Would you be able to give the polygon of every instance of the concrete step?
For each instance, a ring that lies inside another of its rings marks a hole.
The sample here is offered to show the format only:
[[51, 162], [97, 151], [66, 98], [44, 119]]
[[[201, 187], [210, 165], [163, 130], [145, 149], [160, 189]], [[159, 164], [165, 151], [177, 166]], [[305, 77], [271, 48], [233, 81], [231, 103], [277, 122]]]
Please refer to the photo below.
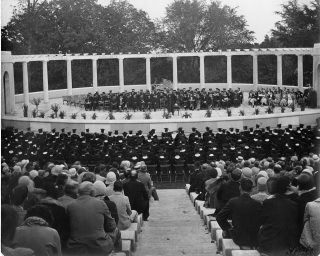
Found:
[[231, 253], [232, 256], [260, 256], [260, 253], [256, 250], [233, 250]]
[[212, 241], [216, 241], [216, 230], [221, 230], [221, 228], [218, 223], [217, 221], [211, 221], [210, 223], [211, 237]]
[[222, 254], [225, 256], [232, 256], [232, 254], [231, 254], [233, 250], [240, 250], [240, 247], [236, 244], [234, 243], [232, 239], [222, 239]]
[[210, 222], [212, 221], [216, 221], [216, 218], [211, 216], [206, 216], [206, 223], [209, 233], [211, 230]]
[[126, 256], [132, 256], [131, 245], [131, 241], [129, 240], [122, 240], [121, 243], [121, 252], [125, 253]]
[[121, 233], [121, 239], [124, 240], [130, 240], [131, 242], [131, 249], [134, 251], [136, 248], [136, 241], [137, 243], [136, 238], [135, 231], [130, 231], [124, 230], [126, 231], [120, 231]]

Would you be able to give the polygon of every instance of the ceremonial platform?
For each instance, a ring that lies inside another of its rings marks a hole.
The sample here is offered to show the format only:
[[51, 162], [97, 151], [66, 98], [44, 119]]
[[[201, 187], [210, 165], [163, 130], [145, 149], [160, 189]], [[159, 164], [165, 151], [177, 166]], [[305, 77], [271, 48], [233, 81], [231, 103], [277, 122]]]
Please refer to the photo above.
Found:
[[[280, 48], [231, 50], [212, 52], [173, 53], [158, 54], [154, 53], [142, 54], [95, 54], [58, 54], [36, 55], [13, 55], [9, 52], [2, 52], [1, 69], [3, 82], [1, 87], [2, 107], [2, 128], [11, 126], [23, 130], [27, 129], [36, 130], [40, 128], [46, 131], [63, 128], [67, 131], [74, 129], [79, 133], [87, 128], [92, 132], [100, 132], [100, 128], [109, 131], [117, 130], [121, 132], [131, 130], [136, 131], [141, 130], [145, 135], [154, 128], [159, 135], [165, 127], [174, 132], [180, 127], [184, 129], [186, 133], [190, 132], [192, 127], [196, 127], [201, 133], [207, 125], [215, 132], [219, 128], [237, 128], [242, 130], [244, 126], [252, 127], [258, 124], [262, 127], [269, 126], [273, 128], [280, 124], [285, 125], [289, 124], [296, 125], [300, 123], [313, 126], [317, 124], [317, 120], [320, 116], [320, 109], [308, 109], [300, 112], [298, 108], [294, 113], [289, 110], [281, 114], [279, 108], [272, 114], [265, 114], [265, 108], [261, 107], [259, 115], [253, 115], [253, 109], [245, 105], [237, 109], [231, 109], [232, 116], [227, 116], [225, 110], [214, 110], [211, 118], [205, 118], [203, 111], [192, 111], [192, 118], [184, 119], [177, 115], [169, 119], [164, 119], [161, 112], [153, 113], [152, 119], [142, 119], [143, 113], [137, 113], [132, 120], [124, 120], [124, 113], [116, 113], [116, 120], [106, 120], [106, 115], [97, 111], [98, 119], [92, 120], [89, 116], [93, 114], [88, 112], [88, 119], [78, 118], [74, 120], [70, 118], [70, 113], [76, 112], [80, 115], [80, 110], [63, 107], [62, 96], [68, 96], [107, 91], [120, 92], [135, 90], [151, 90], [151, 79], [150, 58], [165, 58], [172, 59], [172, 69], [173, 77], [172, 86], [173, 90], [185, 88], [199, 89], [222, 88], [234, 89], [239, 88], [245, 93], [252, 89], [263, 88], [287, 88], [302, 91], [307, 89], [303, 83], [303, 55], [309, 55], [313, 56], [313, 88], [317, 93], [317, 105], [320, 106], [320, 44], [315, 44], [314, 48]], [[65, 119], [34, 118], [22, 117], [22, 105], [27, 105], [31, 108], [30, 100], [34, 98], [41, 98], [43, 102], [42, 107], [48, 111], [51, 103], [58, 103], [62, 109], [66, 108], [67, 115]], [[141, 58], [146, 60], [146, 85], [126, 85], [124, 79], [123, 60], [131, 58]], [[105, 59], [117, 59], [119, 64], [119, 86], [108, 86], [98, 85], [97, 74], [97, 61]], [[221, 56], [227, 58], [227, 83], [206, 83], [206, 73], [205, 57]], [[252, 84], [234, 83], [232, 77], [232, 56], [252, 56], [252, 67], [253, 77]], [[199, 57], [199, 83], [179, 83], [177, 60], [181, 57]], [[92, 60], [92, 87], [74, 88], [72, 84], [72, 63], [76, 60]], [[258, 57], [265, 55], [277, 55], [277, 85], [259, 84], [259, 78]], [[66, 89], [56, 90], [49, 90], [47, 63], [53, 61], [66, 61], [67, 73]], [[283, 85], [282, 60], [283, 55], [295, 55], [297, 59], [297, 86]], [[29, 92], [29, 85], [28, 62], [38, 62], [42, 62], [43, 80], [43, 91], [35, 92]], [[15, 94], [13, 63], [22, 62], [23, 72], [23, 94]], [[238, 115], [241, 108], [247, 113], [243, 116]]]

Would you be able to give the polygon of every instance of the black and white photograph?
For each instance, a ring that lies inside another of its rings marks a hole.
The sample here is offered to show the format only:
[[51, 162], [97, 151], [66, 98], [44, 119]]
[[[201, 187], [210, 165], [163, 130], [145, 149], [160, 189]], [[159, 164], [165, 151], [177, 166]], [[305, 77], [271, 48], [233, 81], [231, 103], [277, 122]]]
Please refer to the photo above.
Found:
[[320, 0], [1, 0], [1, 254], [5, 256], [257, 256], [320, 256]]

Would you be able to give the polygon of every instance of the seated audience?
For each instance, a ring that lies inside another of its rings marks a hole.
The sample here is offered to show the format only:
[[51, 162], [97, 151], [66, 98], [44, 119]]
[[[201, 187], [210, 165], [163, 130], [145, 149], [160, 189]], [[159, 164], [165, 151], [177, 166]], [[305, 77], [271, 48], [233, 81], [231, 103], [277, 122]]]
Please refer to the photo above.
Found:
[[68, 241], [68, 247], [72, 253], [76, 255], [99, 254], [110, 254], [114, 247], [114, 243], [119, 239], [119, 236], [113, 234], [117, 233], [116, 224], [114, 220], [111, 216], [110, 212], [106, 204], [101, 200], [94, 198], [94, 185], [90, 182], [86, 181], [79, 184], [79, 197], [67, 207], [67, 210], [70, 222], [70, 237]]
[[143, 220], [147, 221], [149, 216], [149, 209], [146, 208], [149, 207], [148, 200], [149, 202], [149, 197], [144, 185], [140, 182], [137, 180], [138, 176], [138, 174], [136, 170], [132, 170], [130, 173], [130, 177], [129, 181], [123, 184], [123, 187], [124, 193], [129, 199], [131, 207], [132, 210], [136, 210], [139, 214], [143, 213]]
[[[218, 214], [216, 218], [218, 223], [222, 229], [224, 237], [231, 237], [235, 243], [242, 247], [248, 247], [252, 249], [258, 245], [258, 232], [260, 227], [261, 221], [261, 212], [262, 208], [261, 204], [250, 197], [250, 193], [252, 190], [253, 184], [251, 180], [244, 178], [240, 180], [240, 196], [238, 197], [231, 198]], [[232, 219], [232, 226], [229, 224], [228, 219]]]
[[272, 188], [273, 189], [269, 189], [269, 193], [273, 195], [271, 198], [264, 200], [263, 204], [261, 220], [262, 221], [262, 225], [260, 229], [258, 238], [259, 240], [259, 250], [263, 253], [278, 256], [284, 255], [297, 245], [299, 235], [298, 224], [298, 204], [289, 199], [284, 195], [287, 190], [287, 184], [276, 178], [270, 183]]
[[319, 231], [320, 223], [320, 197], [315, 200], [307, 203], [305, 210], [304, 217], [304, 225], [302, 234], [300, 239], [300, 243], [305, 247], [308, 249], [312, 250], [314, 255], [316, 255], [320, 254], [320, 229]]
[[124, 230], [129, 228], [132, 222], [137, 222], [138, 215], [137, 211], [131, 209], [130, 203], [128, 197], [123, 194], [123, 185], [121, 181], [116, 181], [114, 184], [114, 191], [115, 193], [109, 197], [110, 201], [114, 202], [116, 204], [117, 212], [118, 210], [119, 221], [117, 225], [120, 230]]
[[56, 229], [51, 228], [53, 221], [53, 217], [49, 208], [45, 206], [41, 205], [35, 205], [28, 210], [26, 215], [25, 220], [21, 226], [17, 227], [13, 243], [16, 246], [29, 248], [33, 250], [36, 256], [40, 256], [45, 255], [51, 256], [55, 255], [62, 256], [61, 248], [60, 237]]
[[5, 256], [35, 256], [34, 252], [33, 250], [29, 248], [17, 247], [14, 248], [13, 240], [16, 232], [16, 229], [18, 225], [19, 217], [17, 213], [13, 207], [9, 205], [3, 204], [2, 203], [1, 210], [1, 253]]

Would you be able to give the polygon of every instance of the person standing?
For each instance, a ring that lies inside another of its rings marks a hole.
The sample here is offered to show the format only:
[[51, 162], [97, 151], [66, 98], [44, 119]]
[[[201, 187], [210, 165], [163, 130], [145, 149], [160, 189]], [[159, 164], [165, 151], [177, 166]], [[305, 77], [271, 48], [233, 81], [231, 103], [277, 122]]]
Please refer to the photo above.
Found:
[[124, 193], [129, 198], [130, 204], [132, 209], [137, 211], [139, 214], [143, 213], [143, 220], [147, 222], [149, 215], [149, 209], [147, 209], [148, 205], [149, 197], [144, 185], [139, 181], [137, 180], [138, 176], [138, 174], [136, 170], [132, 170], [130, 174], [130, 178], [128, 182], [127, 182], [123, 185]]

